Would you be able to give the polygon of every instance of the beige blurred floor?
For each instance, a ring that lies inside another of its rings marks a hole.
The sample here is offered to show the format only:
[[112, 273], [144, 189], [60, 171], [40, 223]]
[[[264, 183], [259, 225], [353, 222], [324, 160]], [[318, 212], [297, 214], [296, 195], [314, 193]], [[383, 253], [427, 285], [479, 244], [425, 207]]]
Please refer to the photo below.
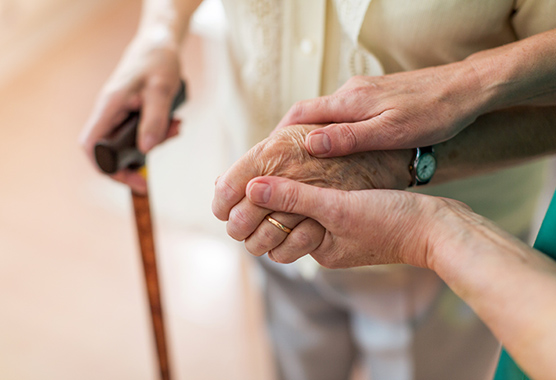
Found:
[[[138, 1], [124, 0], [110, 3], [99, 13], [95, 13], [38, 57], [9, 78], [0, 90], [0, 379], [14, 380], [117, 379], [156, 379], [156, 371], [147, 311], [127, 191], [103, 178], [91, 169], [77, 144], [78, 135], [101, 85], [112, 69], [134, 29], [139, 12]], [[224, 236], [224, 226], [209, 215], [213, 180], [225, 164], [217, 144], [200, 141], [217, 133], [204, 130], [202, 63], [203, 42], [197, 37], [186, 48], [191, 99], [183, 113], [186, 123], [185, 136], [154, 155], [151, 169], [161, 266], [173, 365], [177, 379], [271, 379], [268, 351], [261, 321], [261, 307], [249, 263], [240, 248]], [[214, 158], [201, 168], [195, 158], [201, 151]], [[156, 173], [156, 169], [170, 160], [175, 166]]]

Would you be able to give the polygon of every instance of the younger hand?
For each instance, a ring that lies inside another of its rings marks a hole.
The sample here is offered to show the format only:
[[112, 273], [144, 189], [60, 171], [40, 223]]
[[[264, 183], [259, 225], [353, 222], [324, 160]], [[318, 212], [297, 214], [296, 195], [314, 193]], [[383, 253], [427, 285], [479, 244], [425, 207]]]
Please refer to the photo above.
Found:
[[277, 130], [292, 124], [313, 124], [333, 123], [309, 134], [305, 143], [307, 150], [313, 155], [319, 157], [336, 157], [364, 151], [377, 150], [404, 149], [435, 144], [450, 139], [474, 121], [481, 114], [487, 100], [481, 98], [480, 83], [470, 63], [464, 61], [453, 64], [376, 77], [358, 76], [351, 79], [332, 95], [299, 102], [293, 106], [278, 125]]

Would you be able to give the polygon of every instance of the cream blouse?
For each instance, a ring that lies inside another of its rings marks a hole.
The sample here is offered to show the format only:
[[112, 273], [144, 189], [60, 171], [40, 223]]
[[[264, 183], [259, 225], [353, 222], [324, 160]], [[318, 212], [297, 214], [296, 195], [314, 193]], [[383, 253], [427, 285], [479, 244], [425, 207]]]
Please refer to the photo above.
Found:
[[[238, 117], [236, 126], [244, 127], [251, 145], [267, 137], [286, 111], [297, 101], [332, 93], [352, 75], [367, 75], [372, 76], [444, 64], [464, 59], [472, 53], [504, 44], [556, 27], [556, 0], [287, 0], [223, 0], [229, 26], [229, 48], [232, 65], [231, 72], [235, 85], [232, 94], [239, 102], [230, 102], [230, 113]], [[498, 172], [494, 174], [427, 188], [423, 192], [458, 199], [468, 204], [477, 212], [493, 220], [512, 233], [520, 233], [529, 226], [538, 194], [543, 182], [543, 163], [534, 163]]]

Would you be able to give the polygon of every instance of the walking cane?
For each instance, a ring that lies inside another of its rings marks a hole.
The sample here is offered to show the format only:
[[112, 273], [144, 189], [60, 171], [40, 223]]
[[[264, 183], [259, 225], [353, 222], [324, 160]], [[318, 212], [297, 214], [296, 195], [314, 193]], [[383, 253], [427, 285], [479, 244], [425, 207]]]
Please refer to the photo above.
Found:
[[[137, 231], [141, 254], [147, 292], [150, 308], [151, 321], [156, 345], [160, 376], [162, 380], [171, 380], [161, 300], [160, 290], [156, 259], [148, 191], [144, 196], [131, 191]], [[108, 174], [112, 174], [122, 169], [126, 168], [139, 171], [146, 178], [145, 155], [138, 150], [136, 144], [137, 129], [140, 118], [140, 112], [133, 112], [119, 125], [109, 137], [101, 140], [96, 144], [94, 150], [96, 162], [102, 171]], [[184, 101], [186, 96], [185, 84], [182, 80], [179, 92], [174, 99], [170, 114]]]

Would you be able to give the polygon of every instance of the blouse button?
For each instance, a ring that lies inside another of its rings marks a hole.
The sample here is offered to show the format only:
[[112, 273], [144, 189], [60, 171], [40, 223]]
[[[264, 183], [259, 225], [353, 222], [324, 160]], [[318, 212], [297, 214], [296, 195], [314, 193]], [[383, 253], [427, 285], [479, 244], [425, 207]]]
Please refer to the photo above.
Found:
[[315, 47], [313, 42], [309, 39], [308, 38], [304, 38], [303, 40], [302, 38], [300, 45], [300, 49], [303, 54], [308, 55], [312, 53]]

